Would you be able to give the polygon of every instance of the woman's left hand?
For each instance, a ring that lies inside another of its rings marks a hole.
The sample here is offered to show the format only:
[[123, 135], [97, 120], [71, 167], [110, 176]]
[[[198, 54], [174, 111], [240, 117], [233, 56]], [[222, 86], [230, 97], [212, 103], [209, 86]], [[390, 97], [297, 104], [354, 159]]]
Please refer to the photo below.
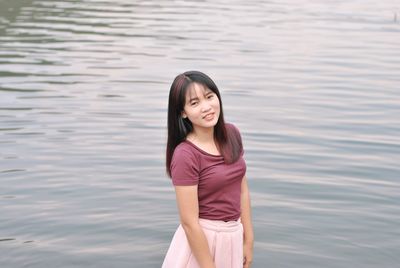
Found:
[[252, 242], [248, 243], [245, 242], [243, 246], [243, 268], [250, 268], [253, 260], [253, 244]]

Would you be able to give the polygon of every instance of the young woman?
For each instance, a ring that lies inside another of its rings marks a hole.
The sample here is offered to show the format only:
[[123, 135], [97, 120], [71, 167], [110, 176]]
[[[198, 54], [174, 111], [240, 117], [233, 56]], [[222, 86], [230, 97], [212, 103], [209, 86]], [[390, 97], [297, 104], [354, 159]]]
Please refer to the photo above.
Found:
[[168, 116], [168, 137], [166, 153], [166, 168], [175, 188], [176, 197], [181, 223], [176, 231], [163, 263], [162, 268], [235, 268], [250, 267], [253, 253], [253, 230], [251, 216], [250, 199], [246, 176], [246, 166], [243, 156], [242, 140], [239, 131], [235, 126], [224, 121], [221, 97], [218, 89], [214, 82], [205, 74], [197, 71], [189, 71], [177, 76], [173, 82], [169, 93]]

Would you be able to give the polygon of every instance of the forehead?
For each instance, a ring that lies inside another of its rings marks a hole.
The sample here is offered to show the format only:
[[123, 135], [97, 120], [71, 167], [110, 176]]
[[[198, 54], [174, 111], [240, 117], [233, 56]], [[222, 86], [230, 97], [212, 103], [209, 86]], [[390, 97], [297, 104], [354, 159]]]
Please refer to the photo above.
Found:
[[198, 98], [202, 95], [204, 96], [210, 92], [213, 92], [208, 87], [202, 84], [194, 82], [189, 85], [187, 90], [186, 92], [186, 96], [185, 96], [187, 101], [190, 101], [191, 99]]

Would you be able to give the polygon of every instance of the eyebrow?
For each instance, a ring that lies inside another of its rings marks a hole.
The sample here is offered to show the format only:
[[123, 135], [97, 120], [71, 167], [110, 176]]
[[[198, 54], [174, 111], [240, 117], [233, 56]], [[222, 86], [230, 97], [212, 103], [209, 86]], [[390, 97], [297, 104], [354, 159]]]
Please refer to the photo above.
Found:
[[[203, 87], [203, 96], [206, 96], [210, 94], [214, 94], [216, 93], [207, 87], [208, 86], [202, 85]], [[199, 100], [199, 96], [198, 98], [196, 93], [195, 95], [197, 96], [190, 98], [191, 99], [187, 100], [187, 103], [189, 103], [195, 100], [199, 101], [197, 100]], [[191, 93], [190, 95], [192, 95]]]
[[190, 98], [188, 102], [190, 103], [191, 101], [195, 100], [199, 100], [199, 98], [197, 97], [193, 97], [195, 98]]
[[[210, 94], [213, 94], [214, 92], [210, 90], [206, 90], [205, 94], [203, 95], [206, 96]], [[198, 100], [200, 99], [196, 96], [197, 97], [190, 98], [189, 101], [190, 102], [194, 100]]]

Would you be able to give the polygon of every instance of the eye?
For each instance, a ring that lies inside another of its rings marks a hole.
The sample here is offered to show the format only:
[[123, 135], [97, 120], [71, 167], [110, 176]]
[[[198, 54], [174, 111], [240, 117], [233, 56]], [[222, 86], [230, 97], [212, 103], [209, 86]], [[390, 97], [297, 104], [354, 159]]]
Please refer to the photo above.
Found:
[[196, 101], [194, 101], [189, 104], [192, 106], [194, 106], [198, 104], [198, 102]]
[[212, 99], [214, 96], [214, 94], [209, 94], [207, 97], [207, 99]]

